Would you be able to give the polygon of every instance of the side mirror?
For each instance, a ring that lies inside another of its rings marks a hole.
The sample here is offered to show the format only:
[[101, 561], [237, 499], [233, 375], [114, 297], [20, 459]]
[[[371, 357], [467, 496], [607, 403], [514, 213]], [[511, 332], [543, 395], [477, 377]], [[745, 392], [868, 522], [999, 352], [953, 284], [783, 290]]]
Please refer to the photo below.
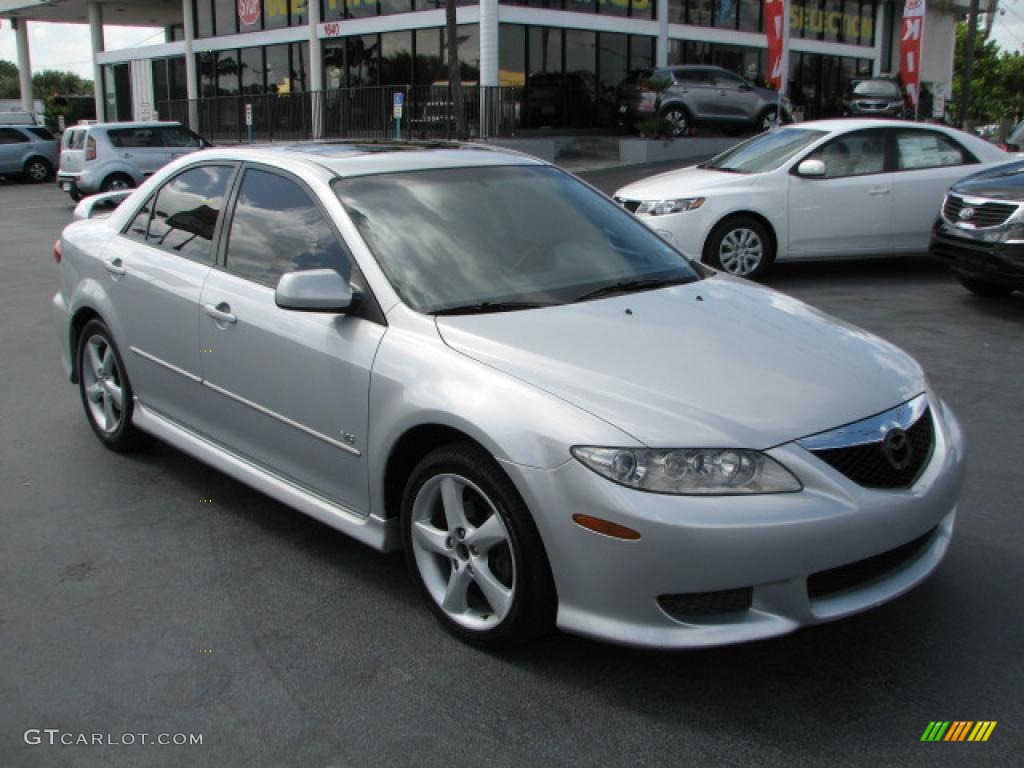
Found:
[[74, 209], [73, 216], [75, 220], [79, 220], [108, 217], [135, 189], [128, 189], [92, 195], [81, 200]]
[[360, 296], [337, 271], [330, 269], [316, 269], [285, 274], [280, 279], [275, 292], [275, 302], [280, 308], [299, 311], [339, 313], [346, 314], [352, 311], [358, 303]]
[[826, 176], [826, 166], [823, 160], [817, 159], [806, 159], [800, 163], [797, 169], [797, 174], [803, 177], [819, 178]]

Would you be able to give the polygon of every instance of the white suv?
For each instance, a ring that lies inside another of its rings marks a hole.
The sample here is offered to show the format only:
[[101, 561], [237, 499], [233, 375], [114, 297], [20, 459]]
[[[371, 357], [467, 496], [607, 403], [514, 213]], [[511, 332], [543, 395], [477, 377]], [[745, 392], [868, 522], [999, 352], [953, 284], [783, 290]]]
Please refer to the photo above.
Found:
[[89, 125], [75, 125], [64, 132], [57, 184], [76, 201], [89, 194], [127, 189], [135, 187], [170, 161], [210, 145], [207, 141], [178, 122], [141, 122], [137, 123], [97, 123]]

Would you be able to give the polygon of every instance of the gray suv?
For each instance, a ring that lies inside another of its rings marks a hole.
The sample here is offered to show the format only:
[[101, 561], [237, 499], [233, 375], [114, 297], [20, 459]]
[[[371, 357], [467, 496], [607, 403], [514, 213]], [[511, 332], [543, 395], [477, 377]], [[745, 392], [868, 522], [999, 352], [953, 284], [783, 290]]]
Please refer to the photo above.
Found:
[[715, 125], [728, 131], [767, 130], [778, 124], [793, 121], [787, 99], [781, 101], [775, 91], [755, 86], [740, 76], [721, 67], [709, 66], [676, 66], [633, 71], [620, 85], [618, 92], [618, 124], [631, 129], [642, 121], [657, 118], [664, 122], [664, 131], [674, 137], [685, 135], [695, 123]]
[[44, 181], [50, 177], [58, 162], [58, 148], [57, 141], [53, 134], [43, 126], [29, 125], [0, 125], [0, 176], [18, 175], [26, 181], [36, 183]]
[[86, 195], [132, 188], [173, 160], [211, 144], [178, 122], [140, 122], [136, 123], [100, 123], [76, 125], [65, 131], [57, 182], [58, 186], [76, 201]]

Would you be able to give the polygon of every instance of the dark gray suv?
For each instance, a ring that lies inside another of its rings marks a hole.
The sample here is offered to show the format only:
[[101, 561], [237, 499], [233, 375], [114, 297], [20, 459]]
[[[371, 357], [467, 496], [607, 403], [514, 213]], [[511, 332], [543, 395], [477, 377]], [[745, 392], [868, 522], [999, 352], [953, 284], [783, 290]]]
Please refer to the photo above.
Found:
[[767, 130], [778, 124], [793, 121], [787, 99], [780, 100], [776, 91], [754, 86], [742, 77], [721, 67], [707, 66], [676, 66], [634, 71], [620, 84], [618, 94], [618, 123], [631, 129], [643, 121], [655, 118], [663, 121], [663, 131], [674, 137], [685, 135], [694, 123], [715, 125], [728, 131]]

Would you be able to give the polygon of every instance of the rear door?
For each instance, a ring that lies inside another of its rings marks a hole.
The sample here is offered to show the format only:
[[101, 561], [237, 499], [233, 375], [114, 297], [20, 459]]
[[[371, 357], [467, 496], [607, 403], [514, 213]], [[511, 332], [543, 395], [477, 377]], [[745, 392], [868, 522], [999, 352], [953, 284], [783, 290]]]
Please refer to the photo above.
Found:
[[190, 130], [181, 125], [161, 126], [159, 132], [162, 143], [168, 156], [168, 162], [196, 151], [202, 147], [202, 139]]
[[214, 259], [213, 247], [220, 224], [220, 214], [237, 165], [220, 161], [183, 170], [163, 184], [145, 203], [119, 237], [113, 238], [103, 255], [109, 282], [106, 288], [114, 303], [124, 336], [122, 350], [137, 395], [145, 405], [174, 420], [203, 432], [197, 418], [200, 391], [199, 298]]
[[70, 128], [65, 131], [62, 141], [62, 148], [60, 158], [60, 172], [72, 174], [80, 174], [84, 165], [84, 151], [86, 135], [86, 128]]
[[890, 250], [892, 234], [893, 173], [888, 172], [886, 149], [887, 129], [868, 129], [839, 135], [801, 160], [818, 158], [826, 164], [826, 177], [802, 177], [794, 171], [789, 174], [789, 250], [793, 256], [808, 258], [831, 255], [885, 253]]
[[152, 126], [142, 127], [112, 128], [107, 131], [112, 150], [117, 153], [119, 159], [136, 170], [138, 175], [144, 178], [150, 176], [168, 162], [169, 156], [159, 132], [159, 127]]
[[0, 129], [0, 173], [7, 174], [22, 173], [27, 146], [30, 140], [23, 132], [16, 128], [5, 127]]
[[713, 71], [711, 76], [713, 85], [717, 87], [716, 115], [723, 119], [738, 122], [743, 122], [754, 118], [753, 104], [757, 97], [744, 79], [731, 73], [723, 71]]
[[979, 168], [977, 159], [953, 138], [939, 131], [913, 127], [893, 130], [894, 151], [896, 160], [893, 188], [893, 250], [904, 252], [927, 252], [932, 227], [938, 215], [943, 198], [949, 187], [958, 180]]
[[717, 107], [717, 91], [712, 85], [709, 70], [696, 68], [681, 68], [674, 71], [676, 86], [672, 89], [680, 94], [683, 102], [693, 114], [694, 118], [703, 119], [715, 116]]

